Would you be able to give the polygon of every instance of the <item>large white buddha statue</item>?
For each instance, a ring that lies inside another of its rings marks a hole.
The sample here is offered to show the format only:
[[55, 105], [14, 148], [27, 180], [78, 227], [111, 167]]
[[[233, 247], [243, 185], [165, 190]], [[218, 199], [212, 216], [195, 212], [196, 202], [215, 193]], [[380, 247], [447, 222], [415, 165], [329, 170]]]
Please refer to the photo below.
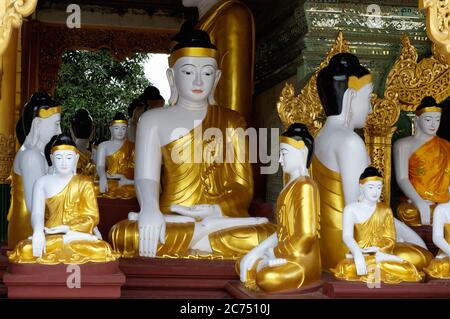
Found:
[[311, 162], [314, 148], [314, 140], [305, 125], [296, 123], [290, 126], [286, 132], [282, 134], [280, 141], [280, 162], [284, 173], [288, 174], [289, 179], [279, 195], [276, 206], [277, 222], [277, 231], [243, 257], [236, 265], [241, 280], [248, 287], [256, 286], [264, 291], [274, 292], [308, 287], [320, 281], [322, 272], [320, 258], [319, 235], [319, 225], [320, 205], [318, 189], [315, 182], [309, 177], [308, 168]]
[[[206, 32], [197, 29], [177, 37], [178, 43], [171, 52], [167, 74], [172, 93], [169, 107], [151, 109], [141, 116], [138, 126], [136, 140], [136, 159], [135, 180], [137, 195], [141, 210], [139, 214], [130, 214], [129, 219], [114, 226], [110, 233], [110, 239], [115, 250], [128, 257], [139, 256], [149, 257], [179, 254], [193, 249], [231, 258], [242, 256], [274, 232], [275, 226], [265, 219], [248, 217], [248, 209], [253, 196], [253, 184], [251, 164], [247, 160], [248, 156], [245, 136], [237, 130], [246, 126], [245, 119], [237, 112], [215, 105], [214, 92], [221, 75], [217, 61], [217, 51]], [[215, 133], [209, 134], [213, 128]]]
[[48, 165], [44, 153], [45, 146], [55, 134], [61, 133], [60, 125], [61, 115], [61, 107], [46, 92], [37, 92], [31, 98], [24, 107], [21, 118], [21, 123], [18, 123], [18, 131], [21, 132], [20, 136], [26, 136], [25, 140], [17, 153], [13, 163], [11, 197], [11, 204], [8, 215], [8, 248], [14, 248], [18, 242], [31, 236], [32, 232], [30, 216], [30, 212], [32, 207], [32, 198], [33, 186], [36, 180], [47, 173], [48, 169]]
[[[335, 277], [341, 280], [371, 282], [377, 279], [384, 283], [395, 284], [402, 282], [418, 282], [424, 279], [424, 273], [410, 262], [404, 259], [400, 255], [396, 255], [396, 232], [393, 214], [390, 207], [380, 201], [383, 185], [383, 178], [376, 168], [367, 167], [360, 177], [360, 200], [345, 206], [343, 213], [343, 240], [349, 251], [345, 259], [341, 260], [332, 271]], [[428, 261], [432, 258], [430, 253]]]
[[449, 202], [450, 196], [447, 191], [450, 181], [450, 142], [437, 136], [436, 135], [440, 125], [442, 108], [438, 106], [433, 97], [425, 97], [416, 110], [415, 125], [415, 135], [397, 140], [394, 146], [394, 160], [397, 183], [407, 199], [399, 204], [397, 211], [398, 218], [410, 226], [431, 225], [433, 218], [432, 212], [437, 204]]
[[128, 122], [123, 113], [117, 112], [110, 125], [111, 139], [100, 144], [97, 149], [96, 154], [96, 163], [97, 173], [99, 177], [99, 182], [98, 189], [102, 197], [114, 199], [128, 199], [136, 197], [134, 186], [134, 171], [135, 161], [134, 144], [127, 139], [127, 132]]
[[79, 151], [70, 137], [62, 134], [57, 136], [53, 141], [50, 155], [54, 172], [39, 178], [34, 184], [31, 215], [32, 235], [29, 239], [24, 239], [17, 244], [14, 250], [9, 253], [9, 261], [15, 263], [33, 263], [50, 265], [62, 263], [67, 264], [82, 264], [88, 262], [107, 262], [116, 260], [117, 255], [113, 253], [109, 244], [101, 240], [94, 234], [94, 230], [99, 221], [99, 215], [93, 182], [89, 177], [76, 174], [78, 161], [80, 156]]
[[[327, 119], [316, 138], [316, 148], [312, 163], [313, 177], [319, 187], [321, 206], [321, 236], [320, 241], [323, 270], [328, 271], [344, 258], [347, 248], [342, 239], [342, 213], [345, 206], [357, 201], [360, 195], [359, 178], [365, 168], [369, 166], [370, 159], [363, 140], [354, 130], [364, 127], [371, 108], [371, 96], [373, 89], [372, 76], [369, 70], [362, 66], [355, 55], [348, 53], [341, 53], [332, 57], [328, 66], [320, 71], [317, 80], [317, 88]], [[417, 266], [423, 267], [426, 262], [427, 249], [424, 242], [414, 231], [399, 221], [395, 219], [396, 231], [399, 240], [416, 244], [404, 246], [406, 256]], [[400, 249], [401, 245], [397, 245], [395, 249]]]

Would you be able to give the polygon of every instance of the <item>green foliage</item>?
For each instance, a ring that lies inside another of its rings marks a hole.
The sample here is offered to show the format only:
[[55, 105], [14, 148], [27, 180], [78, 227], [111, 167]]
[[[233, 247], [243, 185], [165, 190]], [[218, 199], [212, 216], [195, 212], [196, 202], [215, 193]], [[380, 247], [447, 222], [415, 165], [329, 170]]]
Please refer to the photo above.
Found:
[[116, 112], [120, 111], [127, 115], [127, 108], [133, 99], [140, 95], [150, 83], [145, 77], [144, 64], [149, 57], [145, 54], [137, 53], [121, 62], [114, 59], [106, 49], [98, 52], [82, 51], [71, 51], [64, 54], [61, 68], [59, 72], [59, 79], [55, 95], [56, 99], [62, 103], [62, 130], [68, 132], [70, 125], [70, 119], [79, 108], [84, 108], [88, 110], [93, 118], [95, 123], [96, 137], [109, 138], [108, 124]]

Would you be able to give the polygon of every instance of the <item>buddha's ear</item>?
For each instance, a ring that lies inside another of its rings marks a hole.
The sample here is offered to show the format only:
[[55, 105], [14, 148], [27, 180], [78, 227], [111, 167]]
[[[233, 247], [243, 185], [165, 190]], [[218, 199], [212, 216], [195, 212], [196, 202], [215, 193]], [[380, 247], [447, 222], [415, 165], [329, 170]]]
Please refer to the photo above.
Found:
[[39, 137], [39, 130], [41, 123], [41, 119], [37, 117], [38, 118], [33, 119], [30, 131], [27, 137], [27, 140], [32, 144], [30, 145], [35, 145], [38, 143]]
[[214, 84], [211, 92], [208, 98], [208, 101], [210, 105], [216, 105], [217, 103], [215, 99], [215, 92], [217, 88], [219, 82], [222, 75], [222, 71], [221, 70], [217, 70], [216, 73]]
[[175, 84], [174, 76], [174, 72], [173, 68], [169, 68], [168, 70], [167, 68], [166, 74], [169, 84], [171, 92], [171, 95], [169, 99], [168, 104], [172, 106], [176, 104], [178, 100], [178, 91]]
[[78, 173], [77, 172], [78, 163], [80, 156], [79, 152], [78, 154], [77, 152], [75, 156], [74, 170], [74, 174]]
[[350, 88], [348, 88], [345, 92], [343, 98], [341, 115], [343, 115], [345, 126], [349, 126], [352, 120], [353, 116], [353, 102], [357, 93], [354, 89]]

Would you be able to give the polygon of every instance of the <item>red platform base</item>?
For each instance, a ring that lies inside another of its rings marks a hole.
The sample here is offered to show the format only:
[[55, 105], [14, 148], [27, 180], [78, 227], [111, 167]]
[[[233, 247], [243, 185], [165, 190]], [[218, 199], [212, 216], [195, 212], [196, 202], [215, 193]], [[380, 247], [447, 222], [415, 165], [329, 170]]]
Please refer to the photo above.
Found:
[[110, 230], [114, 225], [123, 220], [128, 219], [129, 212], [139, 212], [140, 208], [139, 204], [136, 198], [127, 200], [117, 199], [98, 198], [98, 204], [99, 208], [100, 220], [98, 228], [102, 235], [104, 240], [108, 241], [109, 233]]
[[235, 272], [234, 265], [235, 261], [184, 259], [152, 258], [134, 258], [120, 260], [120, 268], [127, 278], [126, 283], [122, 289], [122, 298], [146, 298], [151, 299], [156, 298], [160, 299], [169, 298], [187, 299], [204, 298], [208, 299], [231, 298], [225, 288], [226, 284], [231, 280], [237, 280], [238, 276]]
[[8, 269], [4, 276], [4, 282], [8, 290], [8, 298], [21, 299], [52, 299], [56, 298], [60, 299], [83, 298], [120, 298], [121, 294], [121, 287], [125, 281], [125, 276], [119, 271], [119, 261], [104, 263], [90, 263], [79, 265], [80, 269], [80, 287], [68, 288], [68, 282], [73, 284], [74, 271], [67, 271], [69, 265], [60, 264], [55, 265], [20, 264], [8, 263]]
[[299, 289], [292, 290], [275, 293], [267, 293], [259, 291], [253, 291], [246, 288], [243, 285], [240, 281], [230, 281], [226, 286], [226, 290], [233, 298], [240, 299], [322, 299], [326, 297], [321, 293], [322, 282]]
[[433, 255], [434, 255], [438, 254], [439, 248], [434, 245], [432, 238], [432, 226], [427, 226], [423, 225], [425, 226], [411, 227], [424, 241], [429, 251], [433, 253]]

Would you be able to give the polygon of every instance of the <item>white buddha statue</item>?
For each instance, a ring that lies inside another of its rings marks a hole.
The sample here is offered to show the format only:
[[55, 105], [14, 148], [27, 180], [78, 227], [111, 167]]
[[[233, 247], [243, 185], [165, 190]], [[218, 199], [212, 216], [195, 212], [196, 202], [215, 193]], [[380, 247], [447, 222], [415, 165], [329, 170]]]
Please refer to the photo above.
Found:
[[99, 177], [99, 191], [103, 197], [115, 199], [128, 199], [136, 197], [134, 187], [134, 167], [135, 163], [134, 150], [134, 144], [127, 139], [127, 132], [128, 122], [123, 114], [119, 112], [115, 116], [112, 121], [110, 127], [111, 139], [100, 144], [97, 149], [96, 154], [96, 161], [97, 173]]
[[49, 95], [44, 92], [37, 92], [31, 98], [24, 107], [22, 114], [20, 131], [27, 137], [17, 153], [13, 165], [11, 199], [11, 204], [8, 215], [8, 244], [9, 248], [14, 248], [18, 242], [29, 237], [32, 233], [30, 214], [32, 203], [32, 198], [33, 186], [36, 180], [47, 173], [48, 169], [48, 165], [44, 154], [44, 150], [46, 145], [54, 135], [61, 133], [60, 125], [61, 115], [61, 107]]
[[88, 262], [107, 262], [116, 260], [117, 255], [113, 253], [109, 244], [99, 239], [95, 234], [95, 228], [99, 221], [99, 215], [93, 182], [89, 177], [76, 174], [78, 161], [80, 156], [79, 151], [70, 137], [62, 134], [57, 136], [53, 141], [51, 148], [51, 160], [54, 173], [40, 177], [35, 183], [33, 189], [33, 199], [31, 217], [31, 221], [33, 232], [29, 239], [25, 239], [19, 242], [13, 251], [9, 253], [9, 261], [15, 263], [32, 263], [52, 265], [61, 263], [68, 264], [82, 264]]
[[[248, 218], [248, 208], [253, 196], [253, 182], [251, 164], [240, 156], [247, 151], [242, 143], [246, 139], [235, 131], [239, 128], [246, 128], [245, 120], [237, 112], [215, 105], [214, 92], [221, 75], [217, 62], [217, 49], [211, 44], [208, 33], [194, 29], [188, 34], [184, 33], [171, 53], [167, 75], [171, 89], [170, 107], [152, 109], [144, 113], [139, 120], [136, 139], [136, 162], [135, 179], [137, 195], [141, 210], [139, 214], [130, 213], [129, 219], [114, 226], [109, 234], [114, 249], [126, 257], [141, 256], [148, 257], [181, 254], [193, 249], [231, 258], [240, 257], [273, 233], [276, 227], [264, 218]], [[218, 160], [216, 155], [231, 145], [234, 151], [231, 160]], [[227, 144], [214, 135], [204, 140], [205, 132], [212, 127], [227, 137]], [[201, 151], [198, 159], [194, 153]]]
[[[312, 163], [313, 176], [319, 187], [321, 206], [321, 249], [322, 265], [325, 271], [328, 271], [344, 258], [347, 248], [342, 239], [342, 213], [345, 206], [357, 201], [360, 194], [359, 183], [359, 178], [364, 170], [371, 162], [363, 140], [354, 130], [364, 127], [371, 108], [371, 95], [373, 90], [372, 77], [370, 71], [361, 65], [355, 55], [348, 53], [341, 53], [332, 57], [328, 66], [319, 71], [317, 86], [319, 94], [327, 119], [323, 127], [319, 132], [316, 138], [316, 148]], [[409, 227], [395, 219], [397, 241], [411, 243], [416, 245], [408, 245], [406, 251], [411, 250], [409, 259], [414, 261], [419, 268], [425, 266], [427, 260], [424, 256], [429, 253], [423, 240]], [[400, 249], [398, 244], [395, 249]]]
[[416, 110], [415, 125], [415, 135], [397, 140], [394, 146], [394, 160], [397, 183], [407, 199], [399, 204], [397, 211], [398, 218], [410, 226], [431, 225], [433, 218], [433, 210], [436, 205], [448, 202], [450, 198], [447, 189], [450, 182], [450, 142], [437, 136], [441, 118], [442, 109], [432, 97], [425, 97]]

